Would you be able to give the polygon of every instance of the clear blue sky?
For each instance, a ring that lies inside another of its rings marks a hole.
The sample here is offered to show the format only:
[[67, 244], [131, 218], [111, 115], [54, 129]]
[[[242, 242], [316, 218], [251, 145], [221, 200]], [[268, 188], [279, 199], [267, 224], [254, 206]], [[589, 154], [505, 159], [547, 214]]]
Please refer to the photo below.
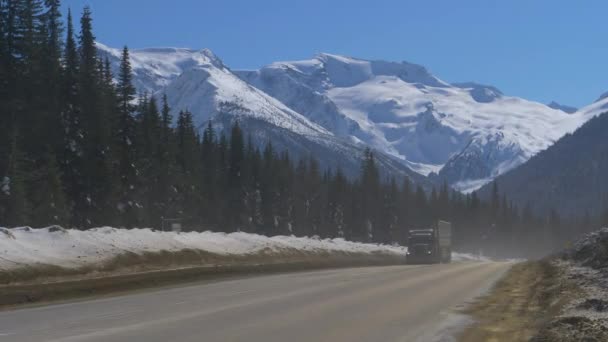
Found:
[[71, 7], [77, 20], [85, 4], [90, 4], [94, 17], [94, 28], [98, 40], [108, 45], [118, 47], [126, 44], [131, 48], [158, 46], [172, 46], [211, 49], [233, 69], [256, 68], [274, 61], [308, 58], [321, 51], [369, 59], [404, 60], [424, 65], [445, 81], [473, 81], [495, 85], [505, 93], [544, 102], [555, 100], [564, 104], [580, 106], [590, 103], [608, 89], [608, 1], [598, 0], [571, 1], [553, 0], [390, 0], [346, 1], [316, 0], [298, 1], [276, 0], [63, 0], [64, 8]]

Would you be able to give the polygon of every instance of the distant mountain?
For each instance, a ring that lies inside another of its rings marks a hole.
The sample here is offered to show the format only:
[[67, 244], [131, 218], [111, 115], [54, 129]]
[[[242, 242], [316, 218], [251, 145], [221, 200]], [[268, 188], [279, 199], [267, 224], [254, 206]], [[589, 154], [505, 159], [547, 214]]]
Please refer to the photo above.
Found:
[[608, 92], [605, 92], [601, 94], [599, 98], [595, 101], [593, 102], [600, 102], [608, 98]]
[[[608, 114], [602, 114], [591, 119], [572, 134], [568, 134], [563, 137], [552, 146], [536, 155], [524, 164], [496, 179], [500, 191], [506, 194], [508, 198], [523, 206], [527, 204], [539, 212], [544, 213], [551, 209], [555, 209], [560, 215], [565, 216], [574, 214], [581, 215], [586, 212], [592, 215], [598, 214], [608, 206]], [[486, 194], [491, 190], [489, 185], [480, 190], [482, 194]]]
[[[548, 147], [565, 134], [577, 128], [597, 111], [597, 107], [606, 105], [603, 99], [570, 115], [563, 108], [555, 109], [543, 104], [505, 95], [495, 87], [471, 82], [450, 84], [435, 76], [422, 66], [406, 62], [371, 61], [329, 54], [320, 54], [309, 60], [273, 63], [258, 70], [233, 71], [208, 49], [198, 50], [175, 48], [150, 48], [131, 51], [136, 88], [151, 94], [166, 93], [173, 110], [190, 109], [199, 126], [211, 119], [220, 125], [236, 120], [257, 127], [255, 139], [276, 142], [278, 146], [291, 149], [298, 154], [319, 154], [326, 165], [339, 165], [356, 173], [354, 165], [362, 148], [369, 146], [386, 156], [385, 169], [398, 169], [400, 173], [421, 180], [429, 174], [435, 183], [447, 181], [456, 188], [465, 191], [474, 190], [501, 174], [521, 164], [540, 151]], [[100, 54], [108, 57], [117, 71], [120, 51], [98, 43]], [[341, 151], [342, 158], [330, 157], [336, 151]]]
[[549, 107], [555, 109], [560, 110], [566, 113], [571, 114], [576, 112], [577, 110], [578, 112], [578, 108], [560, 104], [554, 101], [553, 101], [547, 105]]
[[[208, 49], [198, 51], [186, 49], [164, 48], [134, 50], [130, 52], [135, 78], [135, 83], [139, 91], [145, 91], [158, 96], [166, 94], [175, 119], [180, 110], [192, 111], [195, 124], [202, 129], [211, 120], [220, 131], [237, 121], [250, 134], [253, 141], [261, 145], [270, 141], [278, 151], [288, 149], [294, 158], [304, 158], [313, 156], [320, 161], [322, 167], [342, 168], [347, 175], [353, 176], [358, 173], [363, 154], [364, 146], [338, 136], [258, 89], [239, 78], [215, 55]], [[425, 177], [411, 170], [401, 163], [385, 155], [380, 151], [377, 156], [382, 173], [400, 178], [407, 176], [416, 183], [430, 189], [431, 182]], [[99, 54], [109, 57], [114, 70], [118, 70], [120, 51], [98, 43]]]
[[277, 62], [254, 71], [235, 71], [241, 78], [279, 100], [294, 110], [339, 136], [367, 144], [396, 158], [422, 174], [437, 173], [436, 178], [447, 181], [463, 191], [475, 189], [497, 176], [524, 162], [582, 123], [579, 116], [570, 116], [562, 110], [553, 109], [543, 104], [505, 95], [498, 88], [471, 82], [450, 84], [433, 75], [425, 67], [406, 62], [371, 61], [328, 54], [320, 54], [309, 60]]

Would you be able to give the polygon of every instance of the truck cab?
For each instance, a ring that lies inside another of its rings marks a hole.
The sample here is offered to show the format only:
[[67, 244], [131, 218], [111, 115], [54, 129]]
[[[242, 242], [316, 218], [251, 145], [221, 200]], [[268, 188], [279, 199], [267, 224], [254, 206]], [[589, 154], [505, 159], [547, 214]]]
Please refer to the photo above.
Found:
[[438, 221], [434, 227], [425, 229], [417, 229], [409, 230], [408, 235], [408, 251], [406, 255], [406, 263], [410, 264], [425, 263], [449, 263], [451, 260], [451, 223], [444, 221]]
[[416, 229], [409, 231], [408, 244], [408, 251], [406, 257], [406, 261], [408, 264], [419, 263], [435, 263], [437, 258], [437, 245], [434, 229]]

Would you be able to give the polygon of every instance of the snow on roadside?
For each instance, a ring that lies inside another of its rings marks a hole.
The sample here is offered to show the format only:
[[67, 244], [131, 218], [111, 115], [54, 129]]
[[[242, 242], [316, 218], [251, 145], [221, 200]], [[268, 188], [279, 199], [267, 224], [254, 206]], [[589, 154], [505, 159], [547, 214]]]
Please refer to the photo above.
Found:
[[199, 250], [222, 255], [244, 255], [260, 252], [279, 253], [283, 250], [296, 250], [314, 253], [329, 252], [341, 252], [363, 254], [383, 254], [400, 256], [405, 255], [406, 247], [351, 242], [343, 239], [325, 239], [284, 236], [269, 237], [241, 232], [229, 233], [207, 232], [185, 232], [181, 233], [156, 231], [149, 229], [120, 229], [108, 227], [93, 228], [85, 231], [64, 229], [59, 227], [51, 227], [36, 229], [25, 227], [17, 228], [0, 228], [0, 270], [14, 269], [23, 266], [42, 264], [73, 268], [105, 262], [125, 252], [131, 252], [139, 254], [146, 252], [177, 251], [188, 249]]
[[574, 290], [568, 291], [568, 303], [563, 309], [561, 313], [550, 322], [542, 333], [544, 337], [553, 338], [557, 335], [561, 340], [576, 341], [588, 340], [593, 341], [608, 341], [608, 294], [606, 290], [608, 286], [608, 228], [603, 228], [597, 231], [586, 234], [570, 248], [560, 254], [551, 262], [561, 270], [563, 281], [575, 286]]
[[452, 252], [452, 260], [455, 261], [480, 261], [487, 262], [485, 261], [490, 261], [492, 260], [482, 255], [480, 255], [469, 253], [464, 253]]

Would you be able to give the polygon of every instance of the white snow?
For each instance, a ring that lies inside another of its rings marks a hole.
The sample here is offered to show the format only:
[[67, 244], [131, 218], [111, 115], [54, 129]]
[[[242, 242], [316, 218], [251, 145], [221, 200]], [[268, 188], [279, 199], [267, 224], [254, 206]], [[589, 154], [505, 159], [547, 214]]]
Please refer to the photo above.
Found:
[[12, 269], [20, 266], [42, 264], [60, 266], [70, 268], [99, 264], [125, 252], [137, 253], [167, 251], [179, 251], [185, 249], [199, 250], [222, 255], [246, 255], [262, 251], [280, 254], [281, 250], [295, 250], [313, 252], [343, 252], [363, 254], [373, 254], [382, 253], [400, 256], [405, 255], [406, 247], [351, 242], [340, 238], [332, 239], [323, 239], [286, 236], [269, 237], [241, 232], [230, 233], [204, 232], [191, 232], [181, 233], [156, 231], [149, 229], [122, 229], [103, 227], [83, 231], [52, 228], [33, 229], [28, 227], [0, 228], [0, 269]]
[[[270, 94], [336, 134], [360, 141], [399, 159], [416, 171], [425, 175], [436, 172], [449, 162], [449, 166], [456, 169], [452, 172], [460, 186], [468, 191], [474, 190], [488, 181], [528, 160], [531, 156], [548, 147], [563, 135], [573, 131], [589, 118], [582, 115], [571, 115], [543, 104], [505, 95], [494, 87], [471, 82], [450, 84], [434, 76], [421, 66], [405, 62], [370, 61], [328, 54], [320, 54], [312, 59], [301, 61], [276, 62], [255, 72], [236, 72], [239, 76]], [[462, 162], [455, 162], [454, 158], [467, 158]], [[330, 115], [332, 120], [321, 121]], [[323, 117], [321, 110], [329, 113]], [[475, 153], [463, 153], [473, 149]]]
[[180, 108], [185, 108], [193, 113], [195, 122], [198, 126], [204, 125], [206, 121], [218, 114], [230, 114], [236, 116], [245, 116], [265, 121], [279, 127], [284, 128], [301, 135], [312, 136], [321, 134], [332, 136], [330, 132], [318, 125], [311, 122], [300, 114], [288, 108], [279, 101], [246, 83], [225, 68], [220, 68], [212, 64], [209, 64], [188, 69], [163, 90], [167, 95], [170, 107], [176, 112]]
[[[549, 108], [542, 104], [511, 97], [501, 96], [490, 102], [478, 102], [469, 94], [469, 90], [455, 87], [420, 87], [393, 76], [378, 76], [373, 79], [349, 88], [334, 88], [328, 91], [328, 95], [346, 115], [358, 122], [360, 126], [367, 129], [375, 138], [372, 142], [380, 149], [398, 157], [416, 163], [436, 165], [445, 164], [448, 160], [462, 151], [472, 141], [482, 147], [488, 145], [488, 137], [500, 136], [501, 140], [492, 146], [497, 154], [507, 150], [506, 156], [487, 166], [493, 171], [506, 161], [521, 159], [526, 160], [536, 153], [546, 148], [570, 130], [564, 122], [571, 119], [566, 113]], [[507, 170], [499, 170], [497, 174]]]
[[489, 177], [491, 178], [485, 178], [473, 180], [465, 180], [454, 183], [452, 186], [454, 189], [466, 194], [472, 193], [474, 191], [480, 188], [484, 185], [492, 181], [493, 178]]
[[[253, 117], [304, 136], [321, 139], [331, 146], [335, 145], [336, 137], [360, 145], [366, 145], [401, 160], [405, 165], [424, 175], [440, 171], [461, 189], [470, 192], [497, 176], [519, 165], [566, 134], [573, 131], [589, 119], [608, 108], [608, 98], [600, 98], [596, 103], [569, 114], [541, 103], [505, 95], [495, 87], [470, 82], [449, 84], [435, 76], [422, 66], [406, 62], [372, 61], [324, 53], [307, 60], [276, 62], [255, 71], [233, 71], [208, 49], [196, 50], [181, 48], [149, 48], [130, 51], [137, 90], [156, 94], [167, 93], [174, 118], [179, 110], [191, 110], [198, 127], [219, 114]], [[115, 73], [118, 69], [121, 51], [98, 43], [100, 53], [109, 57]]]
[[[262, 251], [280, 255], [281, 251], [294, 250], [312, 252], [342, 252], [362, 254], [376, 254], [380, 253], [399, 256], [405, 256], [407, 248], [402, 246], [352, 242], [342, 238], [328, 239], [321, 239], [314, 237], [276, 236], [271, 237], [241, 232], [229, 233], [209, 232], [165, 232], [148, 229], [121, 229], [109, 227], [100, 227], [83, 231], [53, 227], [35, 229], [30, 227], [0, 228], [0, 270], [29, 265], [44, 264], [71, 268], [102, 263], [126, 252], [136, 253], [168, 251], [180, 251], [186, 249], [199, 250], [221, 255], [243, 255], [252, 254]], [[486, 258], [478, 255], [453, 252], [452, 257], [453, 261], [490, 261]]]
[[[134, 83], [139, 92], [146, 92], [160, 96], [166, 93], [175, 121], [180, 110], [188, 110], [193, 113], [193, 118], [197, 126], [203, 126], [211, 118], [219, 114], [226, 114], [249, 117], [262, 120], [302, 135], [314, 136], [323, 135], [332, 136], [330, 132], [287, 107], [281, 102], [248, 84], [232, 73], [215, 54], [208, 49], [198, 50], [183, 48], [147, 48], [130, 50], [130, 60], [134, 74]], [[97, 41], [97, 48], [101, 55], [109, 57], [115, 76], [119, 70], [121, 50], [109, 47]]]
[[[197, 50], [182, 48], [164, 47], [166, 48], [156, 48], [134, 49], [129, 51], [131, 65], [134, 73], [134, 83], [139, 92], [144, 92], [153, 93], [161, 89], [166, 86], [186, 70], [196, 66], [212, 63], [217, 65], [223, 67], [221, 62], [209, 49]], [[111, 48], [99, 42], [95, 43], [102, 56], [107, 56], [111, 63], [112, 70], [114, 75], [118, 75], [120, 60], [122, 53], [122, 49]]]
[[474, 254], [470, 253], [466, 253], [452, 252], [452, 260], [455, 261], [480, 261], [484, 262], [491, 261], [490, 259], [482, 255]]
[[570, 123], [570, 130], [572, 131], [585, 122], [598, 115], [603, 113], [608, 112], [608, 93], [605, 93], [597, 100], [593, 103], [580, 109], [576, 113], [572, 114], [573, 118]]

